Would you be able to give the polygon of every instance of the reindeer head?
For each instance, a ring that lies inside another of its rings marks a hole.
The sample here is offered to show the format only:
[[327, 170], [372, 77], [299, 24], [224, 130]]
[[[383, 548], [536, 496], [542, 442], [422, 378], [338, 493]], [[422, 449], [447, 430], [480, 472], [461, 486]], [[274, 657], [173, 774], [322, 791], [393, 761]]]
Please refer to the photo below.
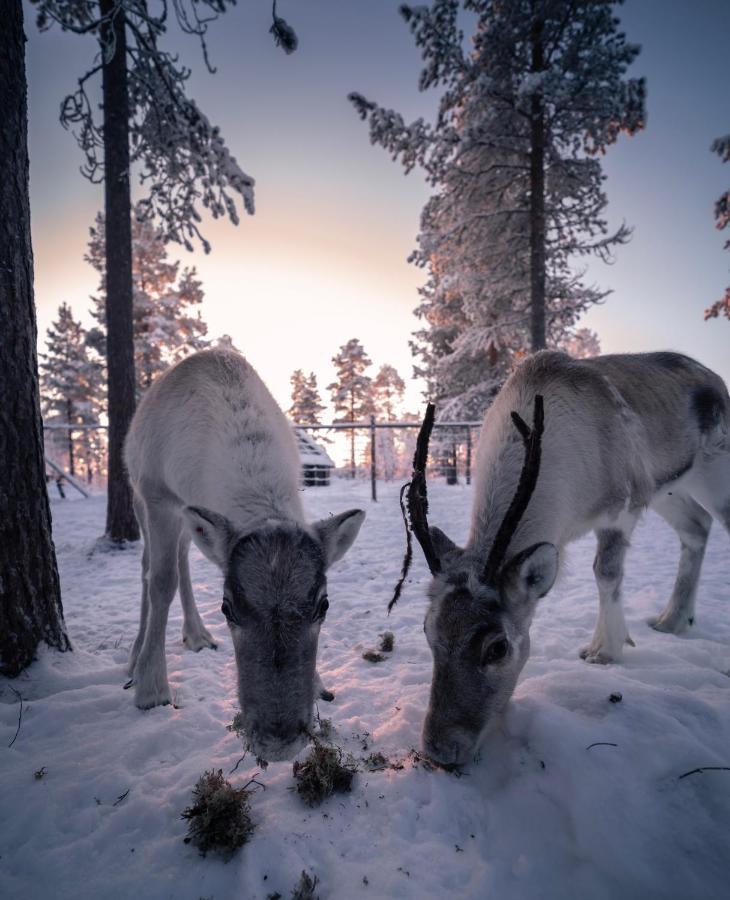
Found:
[[328, 608], [326, 569], [345, 554], [355, 539], [366, 513], [354, 509], [305, 528], [291, 522], [276, 522], [240, 536], [227, 519], [206, 509], [188, 507], [184, 511], [197, 547], [221, 568], [225, 576], [222, 610], [231, 631], [238, 672], [238, 688], [243, 727], [248, 737], [250, 747], [257, 756], [273, 761], [290, 758], [305, 744], [312, 724], [318, 636]]
[[[535, 487], [539, 471], [543, 417], [542, 396], [535, 397], [534, 427], [530, 429], [514, 411], [511, 416], [526, 445], [525, 460], [515, 495], [497, 533], [486, 561], [472, 549], [460, 549], [440, 529], [428, 526], [425, 472], [428, 441], [433, 423], [433, 405], [429, 405], [419, 437], [414, 462], [414, 475], [407, 494], [411, 525], [434, 578], [429, 590], [430, 604], [423, 626], [433, 657], [434, 664], [429, 706], [422, 733], [425, 752], [443, 764], [457, 765], [469, 762], [492, 719], [508, 702], [529, 653], [529, 628], [537, 600], [551, 589], [557, 572], [558, 554], [552, 543], [538, 543], [507, 559], [507, 549]], [[391, 604], [397, 599], [410, 561], [410, 539], [402, 576]]]

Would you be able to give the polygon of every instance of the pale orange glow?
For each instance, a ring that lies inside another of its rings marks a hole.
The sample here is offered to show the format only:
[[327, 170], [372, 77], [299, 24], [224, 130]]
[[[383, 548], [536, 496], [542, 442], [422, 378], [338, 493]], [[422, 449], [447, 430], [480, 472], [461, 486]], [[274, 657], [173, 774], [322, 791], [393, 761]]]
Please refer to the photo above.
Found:
[[[170, 255], [180, 259], [183, 266], [196, 265], [206, 294], [201, 311], [213, 338], [227, 333], [260, 373], [282, 407], [290, 405], [290, 374], [296, 367], [315, 372], [324, 402], [330, 399], [325, 387], [334, 376], [330, 357], [351, 337], [359, 337], [374, 362], [372, 375], [383, 362], [394, 364], [407, 382], [406, 404], [415, 410], [421, 405], [421, 385], [412, 380], [412, 359], [407, 342], [417, 323], [411, 312], [418, 302], [417, 290], [424, 273], [406, 262], [410, 248], [401, 229], [382, 227], [360, 220], [339, 223], [335, 210], [324, 210], [314, 218], [303, 209], [291, 209], [281, 198], [274, 198], [274, 207], [243, 220], [237, 228], [223, 221], [205, 223], [205, 232], [213, 245], [212, 254], [188, 253], [171, 244]], [[82, 209], [71, 213], [64, 229], [49, 235], [41, 225], [36, 234], [36, 291], [41, 352], [45, 331], [63, 300], [72, 304], [76, 315], [88, 320], [89, 295], [97, 289], [98, 276], [83, 259], [88, 231], [95, 211]]]

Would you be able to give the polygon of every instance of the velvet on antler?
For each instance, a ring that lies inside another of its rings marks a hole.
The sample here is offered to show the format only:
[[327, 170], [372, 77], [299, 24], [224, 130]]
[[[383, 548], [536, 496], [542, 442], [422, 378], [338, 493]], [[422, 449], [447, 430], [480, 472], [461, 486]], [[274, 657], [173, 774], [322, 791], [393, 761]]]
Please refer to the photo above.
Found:
[[400, 502], [406, 533], [407, 544], [400, 578], [395, 588], [393, 596], [388, 606], [389, 614], [399, 597], [412, 560], [412, 549], [411, 532], [415, 535], [422, 549], [430, 571], [434, 576], [441, 571], [441, 565], [432, 543], [427, 520], [428, 506], [426, 476], [426, 468], [429, 442], [434, 423], [435, 405], [429, 402], [418, 437], [413, 462], [413, 470], [411, 481], [403, 486], [400, 493]]
[[541, 458], [541, 439], [544, 428], [544, 412], [542, 395], [536, 395], [534, 402], [533, 425], [531, 430], [517, 412], [511, 411], [512, 421], [522, 438], [525, 446], [525, 457], [517, 488], [511, 503], [499, 528], [486, 563], [482, 580], [489, 584], [496, 584], [509, 544], [526, 510], [537, 483]]

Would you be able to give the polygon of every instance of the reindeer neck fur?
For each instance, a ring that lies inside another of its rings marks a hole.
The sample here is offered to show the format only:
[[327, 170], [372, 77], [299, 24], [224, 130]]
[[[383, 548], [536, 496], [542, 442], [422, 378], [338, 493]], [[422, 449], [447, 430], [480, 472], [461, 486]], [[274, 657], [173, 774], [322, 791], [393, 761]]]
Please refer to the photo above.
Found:
[[[614, 521], [625, 511], [639, 510], [649, 504], [658, 487], [690, 468], [703, 438], [695, 417], [688, 414], [694, 392], [703, 389], [712, 373], [690, 360], [671, 353], [601, 357], [589, 360], [574, 360], [562, 353], [544, 351], [528, 359], [505, 385], [485, 417], [476, 456], [475, 479], [475, 503], [468, 547], [483, 556], [489, 550], [515, 490], [524, 457], [523, 446], [509, 416], [513, 409], [529, 422], [535, 394], [544, 395], [545, 421], [542, 461], [536, 489], [510, 543], [509, 555], [540, 541], [548, 541], [559, 547], [593, 529]], [[725, 392], [721, 383], [710, 389]]]
[[143, 399], [127, 443], [127, 461], [133, 485], [145, 459], [144, 479], [157, 481], [160, 492], [181, 505], [203, 506], [227, 517], [240, 533], [247, 533], [275, 520], [304, 524], [298, 477], [300, 465], [292, 429], [268, 390], [251, 366], [237, 354], [211, 349], [184, 360], [153, 385]]

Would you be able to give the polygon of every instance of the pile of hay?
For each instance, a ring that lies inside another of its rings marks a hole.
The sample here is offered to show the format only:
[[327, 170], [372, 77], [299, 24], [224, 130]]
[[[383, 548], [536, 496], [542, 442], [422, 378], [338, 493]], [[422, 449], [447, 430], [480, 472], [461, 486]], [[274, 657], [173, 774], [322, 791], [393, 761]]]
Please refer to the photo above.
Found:
[[246, 788], [234, 789], [222, 774], [222, 770], [204, 772], [193, 789], [193, 804], [184, 810], [181, 817], [189, 821], [187, 843], [192, 842], [204, 855], [213, 850], [228, 858], [251, 837], [255, 827], [250, 816], [250, 796], [252, 791]]
[[325, 799], [336, 792], [349, 792], [357, 769], [354, 759], [350, 756], [343, 758], [342, 751], [337, 748], [316, 744], [303, 762], [295, 761], [293, 765], [293, 775], [297, 783], [296, 790], [306, 804], [312, 807], [318, 805]]

